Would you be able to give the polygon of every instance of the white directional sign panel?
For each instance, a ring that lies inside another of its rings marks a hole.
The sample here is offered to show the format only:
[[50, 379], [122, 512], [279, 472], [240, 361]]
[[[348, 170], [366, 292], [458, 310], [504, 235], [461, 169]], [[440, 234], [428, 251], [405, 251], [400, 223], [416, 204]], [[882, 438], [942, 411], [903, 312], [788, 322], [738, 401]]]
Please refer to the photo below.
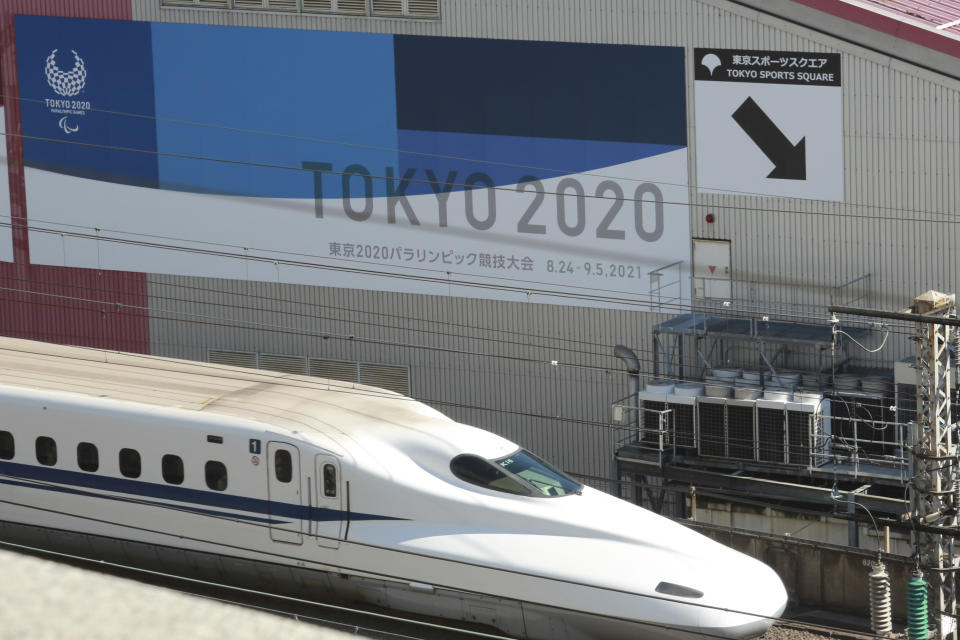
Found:
[[843, 201], [844, 195], [842, 120], [842, 93], [839, 54], [696, 48], [694, 53], [697, 177], [699, 192], [738, 192], [777, 196]]

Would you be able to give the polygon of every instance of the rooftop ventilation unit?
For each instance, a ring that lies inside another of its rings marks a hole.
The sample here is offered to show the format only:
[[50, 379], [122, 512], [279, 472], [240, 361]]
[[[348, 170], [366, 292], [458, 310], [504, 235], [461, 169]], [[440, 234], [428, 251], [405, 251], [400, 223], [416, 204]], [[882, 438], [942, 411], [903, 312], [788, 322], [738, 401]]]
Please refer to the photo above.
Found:
[[824, 419], [824, 415], [829, 413], [829, 402], [822, 400], [820, 394], [797, 392], [790, 401], [763, 399], [757, 401], [758, 462], [776, 463], [806, 467], [817, 467], [827, 462], [829, 458], [825, 425], [829, 426], [829, 421]]
[[756, 401], [750, 400], [728, 399], [726, 410], [727, 423], [726, 427], [727, 449], [727, 457], [733, 459], [754, 461], [756, 457], [755, 445], [756, 441]]
[[726, 413], [726, 398], [700, 397], [698, 401], [699, 448], [700, 456], [727, 458]]

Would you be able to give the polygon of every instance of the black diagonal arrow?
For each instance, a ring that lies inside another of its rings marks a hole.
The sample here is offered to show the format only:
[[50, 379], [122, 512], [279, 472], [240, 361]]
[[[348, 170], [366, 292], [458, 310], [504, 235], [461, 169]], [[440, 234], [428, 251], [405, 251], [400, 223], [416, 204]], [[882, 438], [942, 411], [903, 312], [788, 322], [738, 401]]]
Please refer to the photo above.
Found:
[[766, 156], [774, 163], [775, 167], [767, 177], [779, 179], [806, 180], [805, 148], [805, 136], [794, 146], [789, 140], [752, 98], [748, 97], [732, 115], [734, 119]]

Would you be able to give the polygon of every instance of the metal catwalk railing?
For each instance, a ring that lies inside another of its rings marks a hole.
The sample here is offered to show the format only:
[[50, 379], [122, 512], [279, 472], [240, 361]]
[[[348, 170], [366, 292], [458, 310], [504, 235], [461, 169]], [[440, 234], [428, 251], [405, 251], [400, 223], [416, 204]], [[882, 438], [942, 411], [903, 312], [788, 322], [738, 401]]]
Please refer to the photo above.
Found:
[[635, 393], [613, 402], [612, 409], [618, 451], [627, 446], [638, 455], [655, 458], [661, 466], [680, 456], [730, 460], [791, 467], [797, 470], [822, 468], [827, 465], [846, 465], [856, 473], [866, 472], [868, 467], [894, 470], [905, 479], [909, 466], [908, 436], [912, 424], [858, 415], [842, 403], [835, 402], [841, 415], [832, 415], [814, 410], [800, 410], [800, 405], [793, 403], [749, 402], [706, 397], [673, 405], [667, 395], [664, 402], [639, 400]]

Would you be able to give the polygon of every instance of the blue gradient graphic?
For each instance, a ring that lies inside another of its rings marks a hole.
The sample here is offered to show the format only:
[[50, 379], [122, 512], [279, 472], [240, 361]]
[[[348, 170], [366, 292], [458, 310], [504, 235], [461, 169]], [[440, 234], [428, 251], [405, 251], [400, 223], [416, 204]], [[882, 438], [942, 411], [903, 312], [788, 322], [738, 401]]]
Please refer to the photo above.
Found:
[[[104, 181], [155, 187], [157, 180], [156, 131], [152, 117], [154, 113], [152, 48], [149, 24], [123, 21], [76, 19], [17, 15], [15, 19], [17, 61], [24, 157], [27, 166]], [[75, 63], [72, 50], [83, 60], [87, 75], [83, 88], [74, 96], [59, 96], [48, 84], [45, 72], [45, 60], [55, 48], [57, 66], [64, 72], [72, 71]], [[46, 100], [80, 102], [80, 108], [51, 109]], [[69, 129], [77, 129], [69, 133], [59, 124], [64, 116]]]
[[[416, 180], [427, 180], [426, 170], [432, 170], [437, 180], [463, 184], [471, 174], [480, 173], [490, 177], [495, 185], [509, 185], [534, 178], [542, 180], [595, 170], [670, 152], [684, 147], [675, 145], [554, 139], [444, 132], [399, 130], [400, 147], [406, 152], [401, 154], [401, 174], [414, 168]], [[429, 183], [411, 181], [405, 190], [408, 196], [435, 192]], [[464, 187], [444, 185], [443, 190], [459, 191]]]
[[[299, 168], [306, 162], [328, 162], [341, 169], [356, 163], [376, 175], [382, 175], [385, 166], [397, 166], [397, 137], [392, 35], [207, 26], [208, 25], [152, 24], [158, 148], [159, 152]], [[314, 197], [313, 175], [309, 172], [160, 156], [159, 167], [160, 187], [170, 189], [269, 197]], [[330, 179], [326, 197], [341, 196], [341, 179]], [[384, 195], [384, 181], [373, 180], [374, 195]], [[173, 120], [215, 124], [223, 128], [202, 127]], [[350, 144], [327, 144], [306, 139], [307, 137]], [[248, 131], [270, 132], [278, 135], [264, 135]]]
[[686, 146], [686, 130], [683, 47], [668, 47], [396, 35], [395, 40], [398, 127], [406, 130], [437, 131], [559, 139], [651, 143]]
[[[280, 198], [342, 198], [348, 189], [353, 198], [434, 193], [428, 180], [464, 182], [480, 173], [481, 182], [500, 185], [594, 171], [686, 147], [683, 48], [496, 40], [16, 16], [19, 83], [21, 102], [26, 165], [106, 181], [192, 192]], [[56, 97], [43, 75], [45, 59], [55, 47], [62, 70], [73, 66], [72, 49], [84, 58], [89, 76], [79, 99], [91, 101], [87, 113], [71, 121], [80, 129], [66, 133], [42, 98]], [[325, 168], [321, 181], [308, 168]], [[370, 174], [349, 179], [342, 174]]]

